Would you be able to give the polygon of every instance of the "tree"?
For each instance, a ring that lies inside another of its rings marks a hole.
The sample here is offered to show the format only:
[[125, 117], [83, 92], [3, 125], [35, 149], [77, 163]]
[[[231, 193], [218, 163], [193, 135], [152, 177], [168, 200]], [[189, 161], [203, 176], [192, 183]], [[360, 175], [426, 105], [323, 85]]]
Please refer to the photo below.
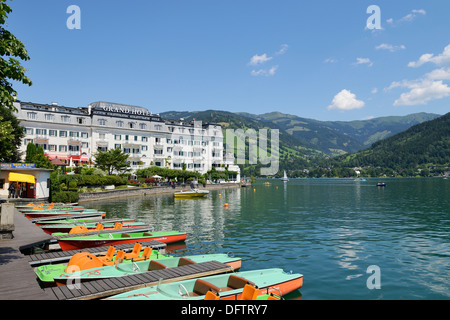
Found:
[[125, 153], [119, 149], [112, 149], [104, 152], [100, 151], [95, 155], [95, 166], [103, 170], [108, 172], [109, 175], [112, 175], [114, 170], [120, 173], [126, 172], [130, 170], [129, 162], [127, 160], [129, 155]]
[[22, 141], [25, 135], [24, 132], [24, 128], [20, 124], [19, 120], [15, 116], [12, 111], [0, 105], [0, 161], [7, 162], [19, 162], [21, 158], [21, 154], [19, 151]]
[[25, 161], [28, 163], [35, 163], [35, 166], [38, 168], [54, 169], [55, 167], [48, 158], [49, 157], [45, 156], [43, 148], [41, 146], [37, 146], [31, 143], [30, 142], [27, 146], [26, 156]]
[[[6, 0], [0, 0], [0, 105], [11, 110], [16, 111], [16, 109], [13, 104], [18, 93], [13, 88], [12, 84], [9, 79], [31, 86], [32, 84], [31, 80], [25, 75], [26, 70], [20, 63], [15, 57], [25, 61], [30, 59], [23, 43], [20, 41], [11, 33], [4, 28], [8, 14], [12, 12], [11, 8], [6, 4]], [[7, 60], [4, 58], [10, 58]]]

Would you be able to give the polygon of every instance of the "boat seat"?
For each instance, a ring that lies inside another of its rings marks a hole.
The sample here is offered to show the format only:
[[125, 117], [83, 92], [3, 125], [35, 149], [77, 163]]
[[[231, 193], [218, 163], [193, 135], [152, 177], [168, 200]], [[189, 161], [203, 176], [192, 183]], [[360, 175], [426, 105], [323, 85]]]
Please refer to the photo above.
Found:
[[149, 259], [153, 249], [150, 247], [145, 247], [141, 256], [139, 257], [132, 258], [132, 260], [133, 262], [142, 261]]
[[111, 263], [114, 264], [117, 266], [117, 264], [118, 264], [122, 263], [125, 256], [125, 252], [123, 250], [119, 250], [116, 255], [114, 261]]
[[144, 231], [143, 236], [152, 236], [152, 234], [147, 232], [145, 232]]
[[148, 271], [152, 271], [166, 269], [166, 266], [159, 262], [155, 260], [151, 260], [149, 264]]
[[256, 287], [256, 285], [252, 282], [248, 280], [233, 274], [231, 276], [230, 274], [226, 287], [221, 287], [222, 291], [226, 291], [233, 290], [237, 289], [244, 288], [247, 283]]
[[259, 289], [257, 287], [250, 284], [246, 284], [244, 287], [241, 300], [256, 300], [257, 297], [259, 293]]
[[181, 266], [193, 264], [195, 264], [197, 263], [189, 259], [182, 257], [179, 259], [178, 266]]
[[214, 290], [210, 289], [206, 294], [204, 300], [220, 300], [220, 295], [216, 292]]
[[131, 235], [126, 233], [122, 233], [121, 236], [121, 238], [126, 238], [131, 237]]
[[220, 288], [206, 281], [201, 279], [197, 279], [195, 282], [193, 290], [194, 291], [188, 294], [191, 296], [199, 296], [206, 295], [209, 290], [213, 290], [217, 292], [221, 292]]
[[142, 249], [142, 244], [138, 242], [136, 242], [133, 248], [132, 252], [125, 254], [125, 259], [130, 259], [138, 257], [140, 253], [141, 247]]
[[110, 246], [107, 251], [106, 255], [104, 256], [100, 256], [98, 257], [102, 263], [106, 264], [111, 263], [112, 265], [112, 261], [114, 257], [114, 255], [116, 248], [114, 246]]

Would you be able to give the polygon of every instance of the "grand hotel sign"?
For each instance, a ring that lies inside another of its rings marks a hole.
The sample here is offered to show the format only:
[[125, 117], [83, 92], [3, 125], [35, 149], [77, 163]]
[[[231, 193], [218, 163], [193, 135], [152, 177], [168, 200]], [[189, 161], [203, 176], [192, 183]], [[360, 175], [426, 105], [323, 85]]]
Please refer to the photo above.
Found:
[[106, 102], [95, 102], [90, 104], [92, 114], [107, 116], [137, 119], [153, 121], [162, 119], [158, 116], [153, 114], [145, 108], [141, 107], [132, 106]]

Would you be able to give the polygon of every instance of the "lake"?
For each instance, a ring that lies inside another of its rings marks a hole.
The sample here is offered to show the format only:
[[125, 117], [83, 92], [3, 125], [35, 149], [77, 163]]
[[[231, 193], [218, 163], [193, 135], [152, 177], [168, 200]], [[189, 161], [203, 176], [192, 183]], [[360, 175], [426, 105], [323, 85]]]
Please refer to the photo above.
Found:
[[[292, 293], [286, 298], [307, 300], [358, 299], [372, 300], [383, 299], [450, 299], [450, 181], [442, 178], [369, 178], [365, 182], [351, 179], [293, 179], [285, 183], [279, 180], [259, 180], [250, 188], [215, 190], [204, 199], [176, 199], [170, 194], [134, 197], [82, 203], [86, 207], [107, 211], [107, 217], [130, 217], [150, 223], [156, 230], [175, 230], [187, 232], [188, 236], [184, 246], [175, 251], [175, 255], [231, 252], [242, 259], [242, 270], [270, 268], [281, 268], [287, 272], [301, 273], [304, 277], [303, 287], [297, 292]], [[378, 181], [386, 182], [386, 187], [376, 187]]]

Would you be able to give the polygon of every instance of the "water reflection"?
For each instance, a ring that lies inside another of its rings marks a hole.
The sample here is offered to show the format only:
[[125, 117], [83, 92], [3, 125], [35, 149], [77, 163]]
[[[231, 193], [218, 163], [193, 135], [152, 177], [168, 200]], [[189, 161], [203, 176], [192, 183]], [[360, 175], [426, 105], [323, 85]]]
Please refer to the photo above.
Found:
[[[272, 179], [269, 187], [259, 180], [250, 188], [213, 191], [204, 199], [174, 199], [172, 195], [157, 195], [84, 203], [85, 206], [106, 211], [109, 216], [131, 217], [149, 223], [157, 230], [180, 230], [188, 233], [185, 248], [179, 248], [178, 252], [194, 254], [231, 251], [243, 259], [242, 270], [262, 269], [273, 267], [304, 274], [304, 286], [301, 290], [301, 299], [448, 299], [450, 290], [449, 250], [450, 216], [449, 180], [425, 179], [392, 179], [385, 179], [388, 187], [376, 188], [377, 178], [364, 181], [354, 181], [350, 179], [291, 179], [286, 183]], [[381, 290], [369, 290], [365, 284], [369, 275], [365, 272], [370, 265], [378, 265], [381, 271]]]

